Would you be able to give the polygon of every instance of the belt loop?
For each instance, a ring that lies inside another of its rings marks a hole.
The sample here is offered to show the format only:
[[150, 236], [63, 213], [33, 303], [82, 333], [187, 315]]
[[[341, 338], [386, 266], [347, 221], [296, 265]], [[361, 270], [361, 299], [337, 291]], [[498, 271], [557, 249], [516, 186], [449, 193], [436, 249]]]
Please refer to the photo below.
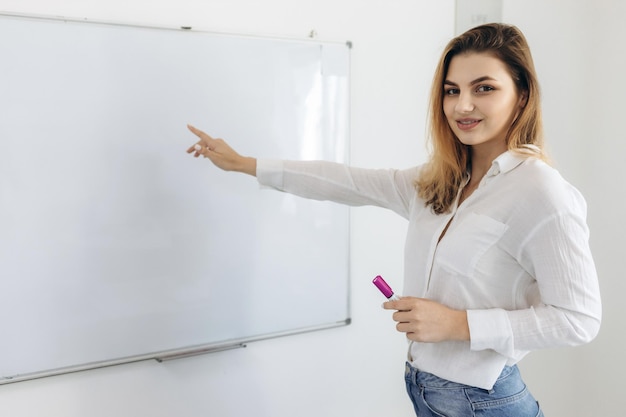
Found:
[[417, 385], [417, 379], [418, 373], [419, 371], [408, 362], [406, 362], [405, 367], [405, 377], [409, 378], [410, 376], [410, 381], [415, 384]]

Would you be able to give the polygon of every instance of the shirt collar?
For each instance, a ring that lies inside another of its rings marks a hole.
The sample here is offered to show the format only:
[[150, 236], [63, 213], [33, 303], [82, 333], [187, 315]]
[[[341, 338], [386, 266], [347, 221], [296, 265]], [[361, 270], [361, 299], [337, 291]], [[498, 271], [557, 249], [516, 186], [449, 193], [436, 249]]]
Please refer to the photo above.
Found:
[[486, 177], [496, 176], [501, 173], [506, 173], [512, 170], [522, 163], [527, 157], [522, 155], [517, 154], [511, 151], [506, 151], [497, 157], [492, 163], [492, 165], [488, 172], [487, 171]]

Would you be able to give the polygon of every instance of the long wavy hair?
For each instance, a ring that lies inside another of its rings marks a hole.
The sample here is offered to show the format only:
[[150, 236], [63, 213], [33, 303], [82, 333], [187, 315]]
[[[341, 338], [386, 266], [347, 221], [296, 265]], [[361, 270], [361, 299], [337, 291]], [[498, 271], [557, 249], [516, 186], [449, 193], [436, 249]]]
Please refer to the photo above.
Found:
[[488, 53], [502, 61], [506, 66], [516, 86], [518, 94], [525, 94], [527, 98], [526, 104], [521, 110], [507, 132], [506, 141], [508, 149], [522, 154], [533, 155], [548, 162], [543, 143], [543, 130], [539, 86], [529, 46], [523, 34], [516, 26], [495, 23], [478, 26], [452, 39], [448, 44], [442, 54], [435, 73], [431, 90], [429, 117], [430, 138], [429, 136], [430, 158], [416, 183], [418, 193], [432, 209], [437, 214], [448, 212], [454, 201], [462, 182], [471, 166], [471, 158], [470, 147], [461, 143], [451, 129], [443, 111], [444, 84], [452, 58], [457, 55], [467, 53]]

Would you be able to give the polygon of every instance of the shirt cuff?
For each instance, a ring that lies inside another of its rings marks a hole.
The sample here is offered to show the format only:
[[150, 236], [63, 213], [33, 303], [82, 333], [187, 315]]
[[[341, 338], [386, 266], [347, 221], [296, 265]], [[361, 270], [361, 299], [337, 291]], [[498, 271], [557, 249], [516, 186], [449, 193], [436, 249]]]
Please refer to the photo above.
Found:
[[470, 332], [470, 336], [471, 350], [476, 351], [491, 349], [505, 356], [510, 357], [514, 357], [514, 341], [512, 329], [507, 312], [502, 309], [488, 309], [486, 310], [468, 310], [467, 315]]
[[257, 159], [256, 170], [256, 174], [257, 180], [262, 187], [267, 187], [279, 189], [282, 189], [283, 183], [283, 161], [274, 159]]

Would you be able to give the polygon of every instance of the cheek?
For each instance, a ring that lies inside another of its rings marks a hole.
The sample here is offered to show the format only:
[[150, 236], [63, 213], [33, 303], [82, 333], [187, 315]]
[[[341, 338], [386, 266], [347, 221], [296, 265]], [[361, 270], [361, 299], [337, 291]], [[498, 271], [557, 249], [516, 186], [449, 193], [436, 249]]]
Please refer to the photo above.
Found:
[[499, 113], [503, 121], [509, 122], [514, 119], [517, 112], [519, 110], [518, 101], [516, 98], [510, 98], [499, 103], [492, 103], [492, 107], [490, 111], [494, 113]]
[[[516, 116], [519, 109], [516, 105], [511, 105], [511, 106], [507, 108], [509, 109], [508, 114], [503, 112], [503, 118], [503, 122], [508, 125], [512, 124], [512, 123]], [[505, 113], [506, 115], [505, 117], [504, 115]]]
[[497, 121], [502, 124], [509, 124], [514, 117], [517, 111], [517, 107], [511, 101], [507, 100], [503, 100], [496, 102], [486, 102], [481, 109], [483, 113], [487, 114], [492, 115], [492, 120]]

